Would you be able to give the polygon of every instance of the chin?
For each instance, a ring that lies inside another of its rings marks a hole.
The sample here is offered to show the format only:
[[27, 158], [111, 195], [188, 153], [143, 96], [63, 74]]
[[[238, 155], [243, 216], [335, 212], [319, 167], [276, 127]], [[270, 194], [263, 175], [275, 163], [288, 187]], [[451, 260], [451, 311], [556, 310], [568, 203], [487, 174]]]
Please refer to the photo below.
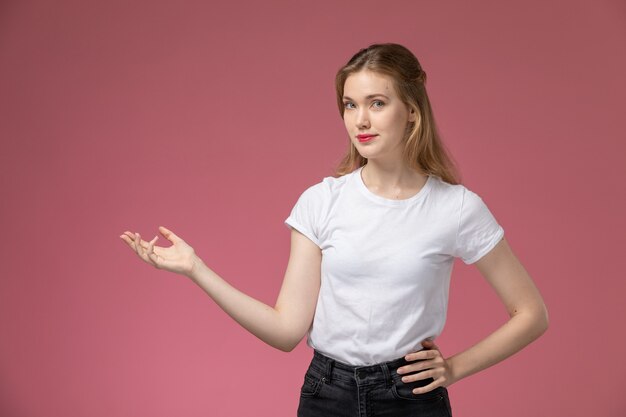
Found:
[[376, 159], [376, 155], [371, 154], [366, 152], [365, 153], [359, 152], [359, 153], [361, 156], [369, 161], [371, 160], [375, 160]]

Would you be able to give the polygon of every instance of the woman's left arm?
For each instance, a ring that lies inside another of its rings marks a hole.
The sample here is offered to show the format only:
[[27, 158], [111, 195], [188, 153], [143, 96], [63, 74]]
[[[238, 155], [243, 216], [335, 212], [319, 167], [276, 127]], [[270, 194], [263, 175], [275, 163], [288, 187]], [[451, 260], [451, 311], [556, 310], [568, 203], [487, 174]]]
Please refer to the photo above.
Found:
[[457, 381], [491, 366], [516, 353], [543, 334], [548, 326], [548, 313], [542, 297], [530, 276], [514, 254], [504, 237], [492, 250], [474, 264], [493, 288], [506, 307], [510, 318], [504, 325], [470, 348], [448, 358], [445, 360], [434, 343], [427, 341], [424, 345], [427, 349], [406, 355], [407, 361], [423, 360], [399, 369], [402, 374], [420, 370], [422, 371], [402, 378], [406, 382], [433, 377], [435, 380], [430, 384], [412, 391], [417, 394], [427, 392], [439, 386], [448, 386]]

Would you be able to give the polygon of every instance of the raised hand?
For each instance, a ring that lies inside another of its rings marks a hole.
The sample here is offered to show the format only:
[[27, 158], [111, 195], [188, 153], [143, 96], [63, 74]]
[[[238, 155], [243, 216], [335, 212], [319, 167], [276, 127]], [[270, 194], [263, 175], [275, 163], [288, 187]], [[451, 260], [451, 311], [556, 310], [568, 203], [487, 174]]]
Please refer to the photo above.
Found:
[[432, 340], [426, 339], [420, 343], [425, 349], [405, 355], [406, 361], [419, 361], [417, 363], [406, 365], [398, 369], [398, 374], [410, 374], [403, 377], [402, 381], [406, 383], [431, 378], [435, 380], [429, 384], [412, 390], [414, 394], [422, 394], [430, 391], [440, 386], [446, 387], [455, 382], [452, 373], [450, 366], [439, 350], [438, 346]]
[[193, 271], [199, 260], [195, 253], [194, 249], [183, 240], [165, 227], [159, 226], [159, 232], [173, 244], [168, 247], [155, 246], [154, 244], [158, 238], [158, 234], [149, 242], [142, 240], [140, 234], [127, 231], [119, 237], [126, 242], [130, 248], [134, 250], [140, 258], [149, 264], [159, 269], [162, 269], [181, 274], [189, 277]]

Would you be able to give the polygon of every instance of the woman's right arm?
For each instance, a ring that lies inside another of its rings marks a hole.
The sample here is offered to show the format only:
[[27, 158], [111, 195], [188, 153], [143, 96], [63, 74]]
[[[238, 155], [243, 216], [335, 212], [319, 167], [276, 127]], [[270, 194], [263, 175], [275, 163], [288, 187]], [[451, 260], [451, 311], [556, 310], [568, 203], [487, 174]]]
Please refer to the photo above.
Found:
[[[290, 255], [282, 286], [276, 304], [272, 307], [243, 293], [232, 286], [212, 270], [191, 250], [191, 268], [170, 268], [171, 265], [158, 265], [158, 256], [152, 255], [146, 258], [146, 253], [137, 252], [143, 259], [159, 268], [172, 270], [186, 275], [206, 292], [225, 312], [246, 329], [266, 343], [285, 352], [293, 350], [303, 338], [312, 323], [320, 286], [321, 272], [321, 249], [297, 230], [292, 229]], [[163, 235], [174, 244], [171, 248], [177, 245], [184, 245], [191, 249], [179, 238], [168, 230]], [[149, 245], [142, 242], [143, 251], [150, 252]]]

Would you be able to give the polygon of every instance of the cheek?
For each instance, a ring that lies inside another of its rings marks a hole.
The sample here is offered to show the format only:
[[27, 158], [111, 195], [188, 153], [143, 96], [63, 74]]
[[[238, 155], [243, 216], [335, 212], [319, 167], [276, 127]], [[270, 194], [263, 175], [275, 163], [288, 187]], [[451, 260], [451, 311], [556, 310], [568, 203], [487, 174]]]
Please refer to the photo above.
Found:
[[399, 121], [395, 115], [391, 114], [380, 114], [371, 119], [371, 123], [376, 130], [389, 135], [394, 135], [398, 129], [398, 125]]
[[394, 122], [397, 125], [402, 125], [408, 120], [408, 116], [402, 112], [398, 111], [396, 112], [395, 112], [393, 116]]
[[408, 120], [407, 116], [401, 113], [398, 113], [394, 115], [394, 117], [389, 119], [389, 121], [388, 128], [394, 131], [395, 132], [399, 132], [399, 134], [403, 134], [406, 128], [408, 121]]
[[347, 113], [345, 113], [343, 120], [345, 128], [348, 130], [349, 130], [354, 127], [354, 123], [349, 114]]

